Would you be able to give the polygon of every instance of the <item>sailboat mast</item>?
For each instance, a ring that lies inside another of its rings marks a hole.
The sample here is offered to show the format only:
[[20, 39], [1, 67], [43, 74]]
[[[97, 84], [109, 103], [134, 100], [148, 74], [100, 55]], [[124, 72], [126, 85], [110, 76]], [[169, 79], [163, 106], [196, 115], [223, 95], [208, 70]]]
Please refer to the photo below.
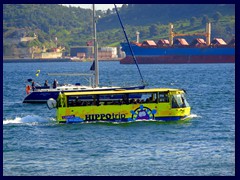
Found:
[[97, 21], [95, 11], [95, 6], [93, 3], [93, 28], [94, 44], [94, 54], [95, 70], [95, 87], [98, 87], [99, 83], [99, 75], [98, 60], [98, 47], [97, 42], [96, 27], [96, 19]]

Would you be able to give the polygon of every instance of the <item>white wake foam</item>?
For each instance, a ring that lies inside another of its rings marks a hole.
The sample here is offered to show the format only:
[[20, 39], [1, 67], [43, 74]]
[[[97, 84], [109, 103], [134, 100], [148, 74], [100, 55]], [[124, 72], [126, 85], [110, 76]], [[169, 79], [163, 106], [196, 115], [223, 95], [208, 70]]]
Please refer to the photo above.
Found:
[[51, 120], [48, 120], [45, 118], [34, 115], [28, 115], [24, 117], [17, 117], [13, 119], [9, 119], [3, 120], [3, 124], [5, 125], [6, 124], [36, 124], [43, 123], [47, 123]]
[[195, 114], [191, 114], [187, 117], [192, 118], [201, 118], [202, 116]]

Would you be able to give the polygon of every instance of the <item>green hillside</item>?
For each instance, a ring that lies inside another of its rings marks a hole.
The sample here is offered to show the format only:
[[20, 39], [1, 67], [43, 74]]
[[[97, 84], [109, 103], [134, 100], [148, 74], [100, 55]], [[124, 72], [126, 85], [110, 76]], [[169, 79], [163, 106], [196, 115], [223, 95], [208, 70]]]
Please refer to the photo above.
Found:
[[[75, 46], [86, 45], [86, 42], [92, 39], [92, 11], [89, 9], [85, 9], [74, 7], [70, 7], [54, 4], [3, 4], [3, 35], [4, 53], [11, 47], [30, 47], [34, 46], [50, 48], [56, 45], [55, 41], [57, 37], [57, 45], [65, 45], [67, 52], [70, 46]], [[119, 10], [123, 23], [130, 40], [136, 40], [135, 33], [139, 31], [141, 40], [150, 39], [156, 40], [160, 38], [168, 38], [168, 25], [170, 22], [174, 24], [174, 31], [182, 33], [191, 33], [205, 30], [205, 23], [208, 21], [212, 23], [212, 37], [220, 37], [229, 42], [235, 35], [235, 5], [227, 4], [152, 4], [124, 4]], [[99, 18], [97, 21], [97, 32], [99, 46], [104, 46], [115, 45], [125, 40], [120, 24], [114, 9], [109, 9], [106, 11], [97, 11], [96, 13]], [[29, 42], [23, 42], [19, 43], [18, 39], [24, 36], [33, 37], [34, 33], [38, 36], [37, 40]], [[195, 37], [185, 37], [188, 41]]]

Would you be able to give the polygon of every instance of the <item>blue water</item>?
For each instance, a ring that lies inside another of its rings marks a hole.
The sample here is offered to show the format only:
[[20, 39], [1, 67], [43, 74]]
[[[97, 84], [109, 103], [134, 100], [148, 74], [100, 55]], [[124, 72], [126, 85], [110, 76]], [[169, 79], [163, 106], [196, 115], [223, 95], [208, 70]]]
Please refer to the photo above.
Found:
[[[20, 176], [24, 175], [29, 176], [33, 175], [90, 176], [96, 175], [127, 176], [133, 175], [144, 176], [221, 176], [235, 176], [235, 64], [211, 64], [139, 65], [145, 80], [149, 83], [148, 87], [161, 87], [182, 88], [187, 91], [187, 97], [192, 109], [192, 120], [180, 123], [140, 122], [114, 124], [110, 123], [66, 124], [56, 124], [55, 110], [49, 110], [45, 104], [23, 104], [22, 102], [26, 94], [25, 89], [26, 80], [32, 78], [43, 85], [46, 78], [50, 83], [56, 78], [61, 83], [87, 82], [79, 77], [49, 77], [46, 73], [73, 72], [88, 73], [91, 63], [87, 62], [50, 62], [48, 63], [3, 63], [3, 176], [15, 175]], [[100, 62], [100, 84], [105, 85], [136, 85], [141, 81], [135, 65], [122, 65], [117, 62]], [[38, 69], [42, 71], [37, 78], [35, 74]]]

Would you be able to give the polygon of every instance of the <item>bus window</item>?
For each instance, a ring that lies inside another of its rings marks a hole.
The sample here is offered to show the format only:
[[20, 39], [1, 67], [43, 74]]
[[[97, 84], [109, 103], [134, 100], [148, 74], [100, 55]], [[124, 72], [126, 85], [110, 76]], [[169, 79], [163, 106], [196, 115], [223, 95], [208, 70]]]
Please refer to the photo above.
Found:
[[159, 102], [169, 102], [169, 98], [167, 93], [159, 93]]

